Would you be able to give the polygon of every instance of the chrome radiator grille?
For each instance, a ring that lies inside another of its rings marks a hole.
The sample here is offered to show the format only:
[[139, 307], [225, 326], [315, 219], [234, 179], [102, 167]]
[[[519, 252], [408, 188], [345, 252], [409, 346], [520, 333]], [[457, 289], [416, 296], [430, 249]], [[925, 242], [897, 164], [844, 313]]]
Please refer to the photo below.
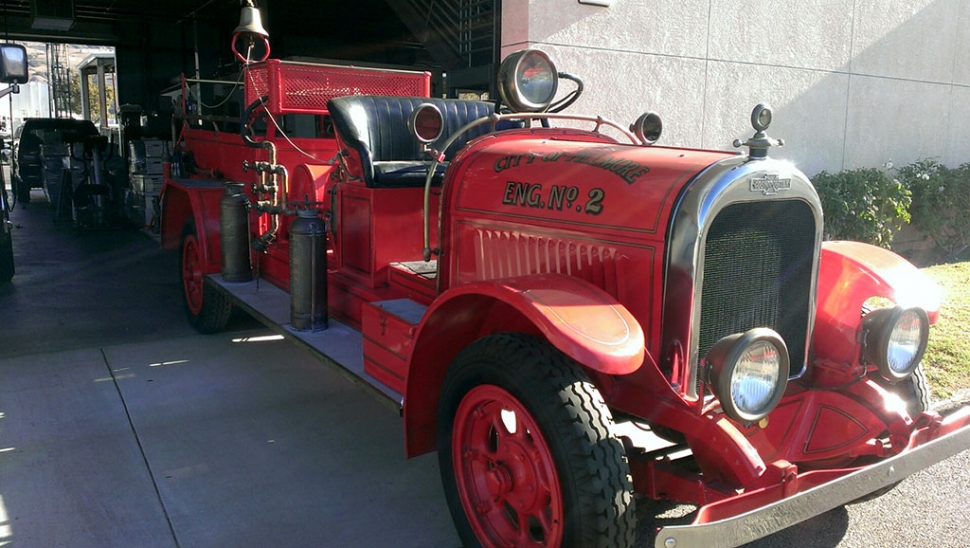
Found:
[[815, 218], [809, 205], [799, 199], [732, 204], [721, 211], [711, 224], [704, 246], [704, 265], [698, 355], [703, 358], [711, 346], [724, 336], [758, 327], [771, 327], [783, 337], [789, 349], [792, 374], [799, 373], [806, 359], [812, 289], [815, 236]]

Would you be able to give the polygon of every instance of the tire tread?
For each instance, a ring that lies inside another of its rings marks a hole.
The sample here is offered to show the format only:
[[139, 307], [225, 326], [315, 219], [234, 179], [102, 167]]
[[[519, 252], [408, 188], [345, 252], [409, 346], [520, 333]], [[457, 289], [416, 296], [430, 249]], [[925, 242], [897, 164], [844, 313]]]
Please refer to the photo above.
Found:
[[[635, 538], [635, 514], [632, 481], [625, 452], [612, 435], [613, 423], [611, 414], [600, 392], [589, 380], [579, 365], [544, 341], [530, 336], [513, 333], [490, 335], [474, 343], [461, 352], [446, 377], [442, 394], [448, 394], [466, 379], [467, 369], [487, 363], [505, 363], [502, 374], [512, 382], [511, 391], [520, 401], [533, 403], [529, 406], [539, 424], [550, 425], [553, 432], [545, 432], [549, 446], [558, 445], [564, 453], [560, 473], [569, 474], [577, 488], [577, 507], [583, 509], [579, 518], [583, 521], [577, 546], [585, 548], [616, 548], [633, 546]], [[535, 404], [538, 402], [558, 402], [560, 406]]]

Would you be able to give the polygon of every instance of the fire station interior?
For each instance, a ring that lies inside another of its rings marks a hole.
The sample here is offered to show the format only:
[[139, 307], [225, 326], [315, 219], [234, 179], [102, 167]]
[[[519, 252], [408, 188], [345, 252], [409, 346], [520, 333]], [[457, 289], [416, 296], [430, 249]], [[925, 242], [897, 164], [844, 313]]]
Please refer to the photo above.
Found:
[[[10, 282], [0, 285], [0, 546], [149, 547], [227, 546], [456, 547], [460, 545], [442, 491], [435, 455], [405, 460], [400, 417], [296, 346], [280, 339], [245, 314], [234, 314], [225, 333], [201, 336], [186, 322], [177, 254], [163, 251], [149, 230], [81, 230], [55, 219], [42, 191], [34, 188], [29, 203], [15, 203], [10, 215], [16, 272]], [[434, 95], [490, 91], [494, 70], [499, 1], [367, 0], [339, 1], [257, 0], [262, 25], [269, 35], [272, 57], [431, 71]], [[243, 18], [240, 0], [7, 0], [0, 7], [4, 40], [114, 46], [118, 102], [162, 118], [160, 136], [166, 136], [173, 102], [164, 93], [178, 87], [180, 73], [211, 79], [235, 79], [240, 67], [229, 47], [234, 29], [254, 21]], [[10, 162], [2, 174], [10, 192]]]
[[[308, 3], [297, 0], [262, 0], [256, 2], [262, 26], [269, 34], [273, 58], [319, 60], [429, 70], [436, 74], [437, 94], [464, 90], [489, 91], [492, 84], [498, 35], [499, 1], [489, 0], [439, 2], [431, 0], [355, 0], [351, 2], [328, 1]], [[255, 23], [249, 18], [241, 18], [240, 0], [174, 0], [156, 3], [133, 0], [13, 0], [4, 3], [1, 14], [5, 22], [1, 30], [7, 39], [109, 45], [116, 47], [119, 101], [143, 106], [147, 110], [164, 109], [159, 92], [175, 83], [180, 72], [208, 79], [235, 76], [239, 67], [228, 45], [237, 26]]]

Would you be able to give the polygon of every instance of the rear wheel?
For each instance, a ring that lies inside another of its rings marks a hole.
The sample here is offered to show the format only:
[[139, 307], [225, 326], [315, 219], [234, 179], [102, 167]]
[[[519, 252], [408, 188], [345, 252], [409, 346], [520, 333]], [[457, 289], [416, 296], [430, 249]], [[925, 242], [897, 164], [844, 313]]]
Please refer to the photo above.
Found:
[[232, 303], [220, 292], [214, 288], [205, 280], [202, 255], [194, 225], [190, 222], [185, 225], [182, 234], [180, 268], [183, 290], [183, 300], [188, 320], [200, 333], [213, 333], [223, 330], [227, 324], [232, 311]]
[[438, 415], [438, 451], [443, 484], [455, 525], [466, 547], [496, 548], [510, 546], [557, 548], [562, 547], [597, 548], [633, 546], [635, 530], [634, 506], [629, 468], [621, 442], [611, 432], [613, 419], [600, 394], [577, 364], [542, 340], [518, 334], [498, 334], [481, 339], [459, 353], [445, 380]]

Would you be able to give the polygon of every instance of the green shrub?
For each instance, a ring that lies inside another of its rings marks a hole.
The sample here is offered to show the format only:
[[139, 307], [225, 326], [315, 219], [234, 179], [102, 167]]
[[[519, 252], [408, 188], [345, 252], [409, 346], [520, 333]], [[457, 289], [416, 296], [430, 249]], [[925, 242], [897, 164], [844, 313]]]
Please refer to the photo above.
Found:
[[824, 171], [812, 178], [821, 199], [824, 215], [826, 239], [840, 239], [861, 241], [889, 248], [894, 232], [910, 220], [909, 208], [911, 201], [911, 192], [897, 179], [890, 178], [884, 171], [872, 168], [860, 168], [831, 174]]
[[970, 162], [955, 169], [950, 169], [933, 159], [922, 159], [898, 170], [898, 176], [901, 182], [911, 190], [912, 200], [910, 211], [914, 228], [930, 237], [937, 249], [941, 260], [949, 260], [960, 254], [970, 243]]

